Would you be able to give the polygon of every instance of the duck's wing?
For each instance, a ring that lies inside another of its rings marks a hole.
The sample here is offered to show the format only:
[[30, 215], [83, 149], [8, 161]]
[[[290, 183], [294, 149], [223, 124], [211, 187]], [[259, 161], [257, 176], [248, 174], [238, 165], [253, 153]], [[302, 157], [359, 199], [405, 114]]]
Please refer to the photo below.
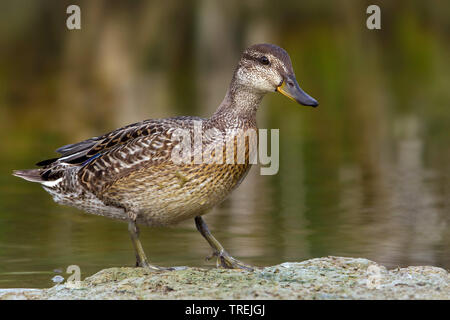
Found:
[[172, 140], [172, 132], [178, 128], [189, 127], [193, 120], [202, 121], [203, 119], [195, 117], [179, 117], [175, 118], [146, 120], [123, 127], [98, 137], [94, 137], [74, 144], [70, 144], [59, 148], [55, 150], [62, 155], [60, 157], [46, 160], [36, 163], [43, 168], [38, 170], [43, 181], [55, 180], [61, 177], [63, 171], [70, 167], [76, 166], [80, 167], [80, 175], [85, 181], [89, 180], [94, 176], [100, 179], [107, 176], [113, 178], [144, 162], [148, 165], [154, 163], [159, 163], [170, 160], [171, 150], [176, 143]]
[[105, 152], [109, 149], [111, 149], [118, 145], [123, 144], [132, 139], [151, 134], [151, 124], [152, 120], [147, 120], [142, 122], [132, 124], [115, 130], [98, 137], [94, 137], [77, 143], [63, 146], [57, 149], [56, 152], [61, 154], [60, 157], [44, 160], [35, 165], [43, 167], [49, 167], [56, 162], [70, 164], [78, 165], [88, 161], [99, 153]]

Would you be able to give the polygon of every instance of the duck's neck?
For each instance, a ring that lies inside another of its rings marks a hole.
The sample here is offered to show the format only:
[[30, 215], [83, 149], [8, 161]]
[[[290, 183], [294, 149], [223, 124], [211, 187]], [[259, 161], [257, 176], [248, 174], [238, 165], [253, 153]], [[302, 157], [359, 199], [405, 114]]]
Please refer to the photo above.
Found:
[[210, 120], [216, 122], [220, 125], [229, 128], [256, 127], [256, 113], [259, 106], [264, 95], [264, 93], [255, 91], [248, 87], [237, 85], [233, 80], [222, 102], [216, 111], [211, 117]]

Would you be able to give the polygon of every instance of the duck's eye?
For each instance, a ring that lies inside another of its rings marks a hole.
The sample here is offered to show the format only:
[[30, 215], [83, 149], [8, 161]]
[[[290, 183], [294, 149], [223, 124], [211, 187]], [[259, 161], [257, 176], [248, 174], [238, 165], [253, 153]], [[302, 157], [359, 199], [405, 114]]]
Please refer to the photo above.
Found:
[[266, 56], [263, 56], [259, 59], [261, 63], [265, 65], [269, 65], [270, 61], [269, 60]]

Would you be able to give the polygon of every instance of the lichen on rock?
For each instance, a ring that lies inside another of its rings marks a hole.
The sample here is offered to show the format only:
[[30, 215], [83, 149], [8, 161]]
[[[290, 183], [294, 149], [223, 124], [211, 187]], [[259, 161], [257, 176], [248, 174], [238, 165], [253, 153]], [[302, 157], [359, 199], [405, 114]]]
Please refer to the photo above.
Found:
[[279, 265], [257, 269], [253, 272], [237, 270], [190, 268], [182, 270], [156, 272], [140, 268], [115, 268], [105, 269], [87, 278], [76, 285], [60, 284], [48, 289], [0, 289], [0, 299], [450, 299], [450, 274], [442, 268], [427, 266], [400, 268], [390, 270], [372, 261], [360, 258], [326, 257], [297, 262], [286, 262]]

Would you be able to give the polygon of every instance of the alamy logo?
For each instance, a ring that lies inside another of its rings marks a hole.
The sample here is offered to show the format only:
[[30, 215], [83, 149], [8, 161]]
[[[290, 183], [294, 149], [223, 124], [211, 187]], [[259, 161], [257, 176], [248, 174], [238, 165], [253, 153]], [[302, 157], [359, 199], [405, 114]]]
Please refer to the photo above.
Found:
[[203, 130], [201, 121], [194, 121], [193, 130], [179, 128], [172, 132], [172, 142], [174, 145], [171, 155], [171, 159], [173, 163], [178, 165], [185, 164], [254, 164], [259, 163], [267, 167], [261, 167], [260, 173], [263, 175], [274, 175], [278, 172], [279, 166], [279, 129], [271, 129], [271, 151], [269, 156], [268, 139], [268, 129], [229, 129], [222, 131], [216, 128], [210, 128]]
[[77, 5], [71, 5], [67, 7], [66, 12], [67, 14], [71, 14], [69, 15], [66, 21], [66, 25], [69, 30], [80, 29], [81, 29], [81, 10], [79, 6]]
[[377, 5], [369, 5], [366, 10], [366, 13], [371, 15], [367, 18], [366, 23], [366, 25], [369, 30], [380, 29], [381, 29], [381, 10], [379, 6]]
[[81, 270], [79, 266], [77, 265], [71, 265], [67, 267], [66, 273], [71, 274], [71, 276], [69, 276], [66, 282], [66, 287], [73, 288], [79, 288], [81, 284]]

